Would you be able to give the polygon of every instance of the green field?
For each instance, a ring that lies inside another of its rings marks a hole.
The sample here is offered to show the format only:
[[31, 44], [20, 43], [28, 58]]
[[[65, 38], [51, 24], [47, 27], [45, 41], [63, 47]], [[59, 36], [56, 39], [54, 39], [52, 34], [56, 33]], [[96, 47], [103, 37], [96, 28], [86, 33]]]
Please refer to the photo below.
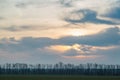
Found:
[[30, 75], [24, 76], [20, 75], [22, 76], [18, 75], [20, 76], [12, 75], [1, 75], [0, 78], [0, 80], [120, 80], [120, 76], [65, 76], [51, 75], [50, 76], [46, 75]]

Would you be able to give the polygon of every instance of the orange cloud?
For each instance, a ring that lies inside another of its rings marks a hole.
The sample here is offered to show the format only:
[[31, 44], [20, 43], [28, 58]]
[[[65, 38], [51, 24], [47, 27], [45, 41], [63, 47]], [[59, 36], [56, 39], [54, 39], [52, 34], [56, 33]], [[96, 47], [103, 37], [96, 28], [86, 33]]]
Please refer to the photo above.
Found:
[[68, 50], [72, 48], [71, 46], [63, 45], [53, 45], [55, 46], [46, 47], [46, 49], [56, 51], [63, 53]]
[[64, 56], [62, 57], [66, 58], [79, 59], [90, 59], [88, 58], [92, 59], [90, 58], [96, 58], [101, 56], [95, 55], [87, 55], [89, 56], [85, 55], [80, 55], [78, 56]]

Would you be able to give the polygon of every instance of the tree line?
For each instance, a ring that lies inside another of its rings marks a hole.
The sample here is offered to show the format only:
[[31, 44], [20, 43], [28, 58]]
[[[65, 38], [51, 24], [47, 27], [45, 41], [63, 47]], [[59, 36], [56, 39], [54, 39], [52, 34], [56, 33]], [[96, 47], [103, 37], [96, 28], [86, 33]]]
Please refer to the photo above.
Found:
[[109, 75], [120, 76], [120, 65], [112, 65], [98, 64], [94, 63], [96, 64], [89, 63], [85, 64], [80, 64], [76, 65], [72, 64], [65, 64], [61, 62], [60, 62], [56, 64], [33, 64], [35, 65], [29, 64], [20, 63], [10, 64], [11, 63], [1, 64], [0, 67], [0, 75], [5, 75], [3, 74], [7, 75], [11, 74], [22, 75], [32, 75], [30, 74], [34, 75], [32, 74], [37, 75]]

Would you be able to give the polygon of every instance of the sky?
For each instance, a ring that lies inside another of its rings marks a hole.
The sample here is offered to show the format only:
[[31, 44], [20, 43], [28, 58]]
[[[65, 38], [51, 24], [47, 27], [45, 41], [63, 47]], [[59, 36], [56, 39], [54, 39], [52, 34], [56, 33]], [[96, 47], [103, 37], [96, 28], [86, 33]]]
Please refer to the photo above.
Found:
[[29, 63], [34, 64], [38, 63], [49, 64], [53, 64], [58, 62], [71, 63], [77, 64], [82, 63], [88, 63], [111, 64], [120, 64], [120, 0], [0, 0], [0, 64], [5, 63]]

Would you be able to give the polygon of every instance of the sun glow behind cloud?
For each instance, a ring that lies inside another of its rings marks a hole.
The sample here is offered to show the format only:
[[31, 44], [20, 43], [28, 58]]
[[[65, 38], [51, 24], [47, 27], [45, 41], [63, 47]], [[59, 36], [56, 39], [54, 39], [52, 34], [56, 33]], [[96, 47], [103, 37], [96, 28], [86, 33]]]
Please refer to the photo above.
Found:
[[78, 29], [74, 29], [69, 32], [71, 34], [69, 35], [76, 36], [80, 36], [85, 35], [85, 31]]

